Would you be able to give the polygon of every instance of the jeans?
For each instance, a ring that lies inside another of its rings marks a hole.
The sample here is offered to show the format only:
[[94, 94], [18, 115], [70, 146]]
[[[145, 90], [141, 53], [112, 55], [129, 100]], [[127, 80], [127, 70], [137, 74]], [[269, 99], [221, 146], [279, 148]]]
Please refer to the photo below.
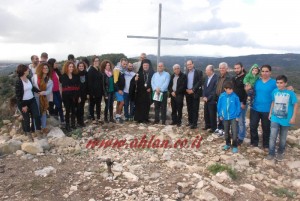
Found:
[[[124, 112], [125, 118], [133, 118], [134, 114], [134, 102], [130, 100], [130, 98], [129, 93], [124, 92], [123, 97], [124, 95]], [[129, 108], [130, 106], [130, 110]]]
[[280, 124], [273, 122], [271, 122], [271, 131], [269, 143], [269, 155], [275, 156], [275, 152], [276, 140], [279, 133], [279, 145], [277, 153], [279, 154], [283, 154], [285, 150], [286, 142], [289, 126], [281, 126]]
[[270, 121], [268, 117], [269, 116], [269, 112], [259, 112], [252, 109], [250, 111], [250, 127], [251, 141], [251, 145], [256, 146], [258, 146], [259, 140], [258, 133], [258, 129], [259, 121], [261, 120], [263, 134], [263, 147], [265, 148], [269, 148], [270, 132]]
[[[237, 147], [237, 141], [238, 125], [238, 121], [235, 120], [237, 119], [233, 119], [229, 120], [223, 120], [224, 126], [225, 137], [226, 145], [234, 147]], [[230, 136], [229, 130], [230, 132], [230, 128], [231, 126], [232, 136]], [[231, 141], [231, 137], [232, 139], [232, 144]]]
[[41, 123], [41, 128], [46, 128], [46, 124], [47, 118], [46, 112], [43, 114], [41, 114], [40, 109], [40, 105], [39, 96], [35, 96], [36, 101], [38, 109], [40, 115]]
[[246, 123], [245, 119], [248, 105], [247, 106], [246, 104], [245, 109], [240, 108], [242, 109], [241, 110], [238, 123], [238, 140], [243, 141], [246, 135]]
[[28, 109], [26, 113], [25, 114], [22, 110], [22, 108], [19, 104], [18, 108], [21, 112], [23, 117], [23, 123], [22, 125], [24, 132], [29, 132], [31, 131], [30, 124], [30, 113], [32, 116], [32, 120], [33, 118], [32, 126], [33, 124], [36, 130], [41, 130], [41, 119], [39, 113], [39, 112], [35, 97], [34, 99], [33, 97], [32, 99], [24, 101], [26, 103], [23, 105], [28, 107]]
[[55, 109], [58, 113], [60, 117], [60, 121], [63, 122], [64, 122], [64, 116], [62, 108], [62, 98], [60, 92], [61, 91], [53, 91], [53, 102], [55, 106]]

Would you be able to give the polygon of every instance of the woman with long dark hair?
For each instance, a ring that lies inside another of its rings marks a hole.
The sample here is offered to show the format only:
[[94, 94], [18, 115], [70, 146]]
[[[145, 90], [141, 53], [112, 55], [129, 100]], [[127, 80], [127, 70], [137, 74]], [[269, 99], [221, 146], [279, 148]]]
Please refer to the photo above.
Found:
[[[115, 123], [115, 121], [113, 117], [113, 112], [114, 94], [114, 87], [113, 70], [113, 66], [112, 62], [108, 60], [103, 60], [105, 61], [102, 61], [100, 66], [102, 74], [103, 74], [103, 80], [104, 92], [105, 102], [104, 121], [107, 123], [109, 123], [109, 121]], [[109, 113], [109, 120], [108, 117], [108, 111]]]
[[[49, 66], [50, 68], [50, 72], [52, 72], [51, 78], [53, 82], [52, 95], [53, 93], [53, 103], [52, 101], [53, 106], [49, 101], [49, 109], [50, 115], [54, 115], [55, 116], [59, 115], [60, 119], [60, 122], [63, 124], [65, 122], [62, 107], [62, 99], [60, 91], [60, 85], [59, 81], [61, 74], [60, 70], [58, 69], [58, 65], [55, 58], [50, 58], [48, 61]], [[50, 107], [54, 107], [55, 105], [55, 108], [51, 108], [50, 110]]]
[[86, 66], [87, 68], [86, 64], [82, 61], [77, 64], [77, 68], [80, 81], [80, 88], [79, 95], [81, 100], [79, 104], [78, 102], [77, 115], [77, 122], [79, 126], [83, 127], [85, 126], [84, 121], [84, 110], [85, 102], [87, 98], [88, 77], [87, 75]]
[[15, 89], [17, 104], [19, 110], [20, 110], [23, 117], [23, 130], [28, 137], [30, 141], [34, 141], [30, 132], [31, 131], [30, 126], [30, 114], [32, 115], [33, 123], [37, 133], [41, 134], [41, 121], [36, 100], [33, 93], [34, 92], [38, 93], [40, 91], [32, 85], [31, 80], [27, 78], [29, 74], [29, 67], [23, 64], [19, 64], [17, 68], [17, 72], [18, 78], [16, 82]]

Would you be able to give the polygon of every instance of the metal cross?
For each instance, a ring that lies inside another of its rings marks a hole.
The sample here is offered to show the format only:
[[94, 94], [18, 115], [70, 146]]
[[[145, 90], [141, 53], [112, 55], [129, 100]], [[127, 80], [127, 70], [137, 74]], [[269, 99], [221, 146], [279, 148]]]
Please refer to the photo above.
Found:
[[182, 38], [173, 38], [165, 37], [161, 37], [161, 12], [162, 6], [160, 2], [159, 7], [159, 14], [158, 31], [158, 37], [146, 36], [138, 36], [128, 35], [127, 38], [132, 38], [149, 39], [157, 39], [158, 43], [157, 56], [157, 66], [160, 61], [160, 52], [161, 40], [171, 40], [184, 41], [188, 41], [188, 39]]

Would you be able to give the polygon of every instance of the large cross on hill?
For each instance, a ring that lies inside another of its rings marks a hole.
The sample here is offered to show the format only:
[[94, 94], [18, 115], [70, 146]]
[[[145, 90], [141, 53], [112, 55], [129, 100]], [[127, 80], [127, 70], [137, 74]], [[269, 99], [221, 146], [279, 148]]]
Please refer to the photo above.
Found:
[[161, 40], [169, 40], [184, 41], [188, 41], [188, 39], [182, 38], [173, 38], [165, 37], [161, 37], [161, 12], [162, 6], [160, 2], [159, 7], [159, 14], [158, 31], [158, 35], [157, 37], [147, 36], [138, 36], [128, 35], [127, 38], [132, 38], [149, 39], [157, 39], [158, 44], [157, 55], [157, 65], [160, 61], [160, 52]]

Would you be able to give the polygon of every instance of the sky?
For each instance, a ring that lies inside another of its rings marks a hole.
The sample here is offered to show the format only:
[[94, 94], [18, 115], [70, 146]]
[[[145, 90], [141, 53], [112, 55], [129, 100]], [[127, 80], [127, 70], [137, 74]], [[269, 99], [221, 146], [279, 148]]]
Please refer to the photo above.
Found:
[[300, 53], [300, 35], [299, 10], [300, 2], [296, 0], [166, 0], [162, 1], [154, 0], [14, 0], [0, 0], [0, 60], [30, 60], [31, 55], [39, 55], [43, 52], [47, 52], [50, 58], [61, 60], [66, 59], [69, 53], [78, 56], [99, 55], [109, 53], [123, 53], [128, 57], [139, 56], [143, 51], [147, 54], [157, 54], [157, 40], [127, 38], [127, 35], [158, 36], [158, 23], [159, 3], [162, 3], [161, 37], [187, 38], [189, 41], [161, 41], [161, 55], [192, 56], [204, 56], [219, 57], [274, 53]]

